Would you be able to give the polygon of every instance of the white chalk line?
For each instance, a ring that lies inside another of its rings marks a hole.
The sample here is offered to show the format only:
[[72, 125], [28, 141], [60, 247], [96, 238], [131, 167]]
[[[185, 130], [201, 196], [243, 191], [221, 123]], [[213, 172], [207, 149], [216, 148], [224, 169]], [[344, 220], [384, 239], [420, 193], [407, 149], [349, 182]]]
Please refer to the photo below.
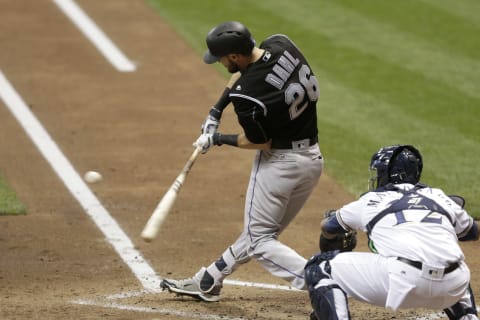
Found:
[[294, 288], [290, 286], [281, 285], [269, 284], [252, 282], [248, 282], [230, 279], [224, 279], [223, 284], [233, 285], [240, 286], [249, 287], [253, 287], [265, 289], [281, 290], [288, 291], [301, 291], [298, 289]]
[[136, 70], [135, 64], [128, 59], [122, 52], [106, 35], [84, 11], [76, 4], [74, 0], [52, 0], [72, 21], [80, 30], [94, 45], [113, 66], [118, 70], [122, 72], [131, 72]]
[[145, 289], [155, 291], [159, 289], [159, 285], [161, 280], [156, 274], [152, 267], [145, 261], [140, 252], [135, 249], [133, 243], [92, 192], [54, 141], [9, 82], [0, 69], [0, 96], [6, 105], [38, 149], [73, 196], [78, 201], [85, 211], [95, 223], [105, 236], [107, 241], [112, 245], [124, 262], [128, 265]]
[[[88, 299], [81, 299], [72, 301], [73, 304], [93, 306], [104, 308], [108, 308], [126, 311], [145, 313], [150, 313], [166, 315], [171, 315], [179, 317], [188, 318], [210, 320], [245, 320], [245, 318], [233, 317], [229, 317], [224, 315], [220, 315], [196, 312], [191, 312], [183, 311], [175, 309], [148, 307], [137, 306], [133, 305], [123, 304], [116, 302], [110, 302]], [[135, 292], [130, 296], [141, 296], [147, 292]], [[103, 298], [107, 299], [106, 297]]]
[[412, 320], [429, 320], [444, 319], [448, 319], [448, 317], [445, 313], [439, 312], [437, 313], [432, 313], [424, 316], [418, 317], [410, 317], [407, 319]]

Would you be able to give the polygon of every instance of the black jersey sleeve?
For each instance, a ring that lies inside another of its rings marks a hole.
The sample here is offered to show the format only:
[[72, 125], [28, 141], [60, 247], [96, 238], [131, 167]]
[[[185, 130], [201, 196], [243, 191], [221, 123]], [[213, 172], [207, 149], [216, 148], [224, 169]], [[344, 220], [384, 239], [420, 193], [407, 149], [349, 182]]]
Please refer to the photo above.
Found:
[[241, 125], [248, 140], [253, 143], [258, 144], [262, 144], [267, 142], [271, 139], [268, 136], [264, 126], [265, 120], [264, 109], [253, 102], [247, 100], [245, 101], [237, 102], [235, 105], [235, 109], [238, 119], [239, 124]]

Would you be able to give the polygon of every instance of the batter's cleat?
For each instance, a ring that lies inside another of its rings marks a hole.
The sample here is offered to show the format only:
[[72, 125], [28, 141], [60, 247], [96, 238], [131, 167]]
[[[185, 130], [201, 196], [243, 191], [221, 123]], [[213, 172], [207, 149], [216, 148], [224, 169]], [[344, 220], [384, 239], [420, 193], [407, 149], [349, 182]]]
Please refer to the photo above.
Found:
[[160, 285], [163, 290], [167, 290], [180, 296], [189, 296], [201, 300], [208, 302], [216, 302], [220, 300], [220, 296], [221, 286], [215, 286], [207, 292], [201, 291], [199, 284], [195, 280], [195, 278], [187, 278], [189, 279], [179, 280], [165, 279], [161, 281]]

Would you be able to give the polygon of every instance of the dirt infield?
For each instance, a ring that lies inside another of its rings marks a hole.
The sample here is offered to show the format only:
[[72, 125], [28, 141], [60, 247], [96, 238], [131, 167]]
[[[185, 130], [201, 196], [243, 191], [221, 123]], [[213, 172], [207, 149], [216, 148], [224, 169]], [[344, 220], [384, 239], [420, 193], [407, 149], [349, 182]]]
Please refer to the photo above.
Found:
[[[129, 237], [137, 249], [160, 277], [187, 277], [216, 258], [236, 237], [242, 229], [243, 202], [254, 152], [224, 147], [199, 157], [159, 237], [149, 245], [140, 239], [140, 232], [161, 196], [173, 181], [193, 150], [191, 144], [198, 135], [201, 123], [211, 103], [215, 101], [226, 81], [212, 67], [203, 64], [200, 57], [150, 8], [141, 0], [78, 0], [79, 4], [113, 41], [139, 68], [134, 72], [118, 72], [50, 0], [22, 1], [0, 0], [0, 68], [79, 174], [95, 169], [103, 174], [104, 181], [88, 186]], [[143, 292], [144, 288], [65, 186], [5, 106], [0, 101], [0, 170], [28, 208], [28, 216], [0, 216], [0, 319], [306, 319], [310, 309], [307, 295], [303, 292], [232, 285], [225, 285], [221, 302], [208, 304], [163, 293]], [[307, 257], [316, 251], [320, 213], [354, 199], [325, 174], [313, 195], [300, 215], [280, 239]], [[402, 312], [396, 315], [352, 301], [351, 310], [355, 319], [406, 319], [420, 315], [430, 315], [431, 311]], [[287, 285], [268, 274], [253, 261], [238, 270], [231, 278], [239, 281], [281, 285]], [[473, 290], [480, 291], [478, 271], [480, 261], [474, 254], [477, 243], [462, 244], [473, 273]], [[222, 125], [225, 131], [238, 130], [232, 110], [227, 110]], [[362, 235], [358, 250], [366, 250], [365, 239]]]

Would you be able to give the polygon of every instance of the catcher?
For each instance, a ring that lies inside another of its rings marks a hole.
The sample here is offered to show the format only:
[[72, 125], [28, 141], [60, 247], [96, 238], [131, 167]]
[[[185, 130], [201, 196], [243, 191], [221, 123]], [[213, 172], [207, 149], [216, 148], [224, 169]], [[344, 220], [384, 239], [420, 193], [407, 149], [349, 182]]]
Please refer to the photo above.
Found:
[[[479, 240], [478, 225], [464, 208], [465, 201], [459, 196], [447, 196], [442, 190], [419, 183], [423, 165], [422, 158], [419, 151], [411, 145], [394, 145], [382, 148], [373, 154], [370, 165], [371, 175], [369, 192], [362, 195], [358, 200], [348, 204], [336, 211], [332, 210], [327, 212], [321, 226], [320, 248], [321, 252], [310, 259], [305, 268], [305, 277], [313, 310], [311, 319], [325, 320], [350, 319], [347, 296], [395, 311], [399, 309], [414, 308], [443, 309], [449, 319], [478, 319], [476, 306], [470, 284], [470, 272], [458, 241]], [[368, 233], [370, 252], [350, 252], [356, 245], [355, 229]]]

